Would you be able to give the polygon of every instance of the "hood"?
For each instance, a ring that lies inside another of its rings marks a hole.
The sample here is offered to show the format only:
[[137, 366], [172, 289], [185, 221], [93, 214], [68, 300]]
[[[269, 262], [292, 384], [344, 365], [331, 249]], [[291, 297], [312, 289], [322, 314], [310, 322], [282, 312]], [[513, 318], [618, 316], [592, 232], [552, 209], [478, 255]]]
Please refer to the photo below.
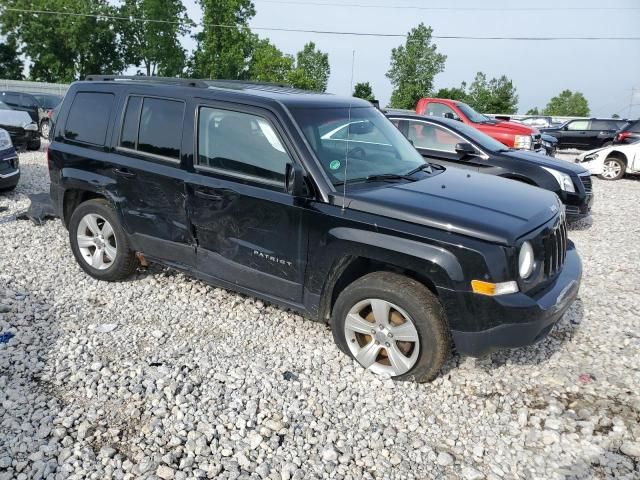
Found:
[[5, 126], [16, 127], [20, 127], [22, 128], [29, 124], [34, 123], [30, 116], [27, 112], [22, 111], [10, 110], [0, 110], [0, 127]]
[[518, 238], [545, 223], [558, 214], [561, 206], [555, 193], [518, 182], [489, 175], [469, 172], [461, 169], [449, 168], [442, 173], [415, 182], [405, 183], [387, 183], [382, 187], [348, 192], [348, 208], [384, 216], [506, 245], [513, 245]]
[[495, 122], [487, 123], [480, 123], [472, 124], [481, 131], [492, 131], [517, 135], [531, 135], [537, 132], [536, 129], [520, 123], [496, 120]]
[[579, 175], [587, 172], [586, 170], [578, 165], [565, 161], [534, 152], [522, 150], [510, 150], [506, 152], [501, 152], [502, 155], [517, 160], [529, 162], [541, 166], [554, 169], [567, 174], [574, 174]]

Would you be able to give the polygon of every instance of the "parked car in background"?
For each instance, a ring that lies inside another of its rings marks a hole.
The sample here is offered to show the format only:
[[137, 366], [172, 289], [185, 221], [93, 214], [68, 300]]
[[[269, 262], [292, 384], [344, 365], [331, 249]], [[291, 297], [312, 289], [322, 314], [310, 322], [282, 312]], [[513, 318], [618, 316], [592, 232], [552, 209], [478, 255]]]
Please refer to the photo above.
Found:
[[39, 129], [42, 137], [48, 140], [51, 121], [51, 117], [55, 108], [59, 105], [63, 98], [61, 95], [47, 94], [33, 94], [39, 105]]
[[541, 133], [541, 142], [544, 152], [547, 156], [554, 157], [557, 151], [558, 139], [548, 134]]
[[524, 117], [518, 120], [519, 122], [537, 129], [546, 128], [558, 125], [563, 122], [554, 122], [552, 116], [530, 116], [528, 117]]
[[590, 212], [593, 201], [592, 183], [589, 173], [584, 168], [565, 161], [557, 160], [537, 153], [505, 148], [504, 145], [474, 128], [454, 120], [390, 111], [385, 114], [399, 130], [412, 142], [414, 146], [429, 163], [469, 170], [512, 179], [552, 191], [562, 200], [569, 220], [575, 220], [587, 216]]
[[39, 104], [37, 100], [33, 95], [26, 93], [14, 91], [0, 91], [0, 100], [14, 110], [27, 112], [33, 121], [38, 125], [40, 117], [39, 112]]
[[558, 149], [565, 149], [572, 148], [586, 150], [602, 147], [612, 144], [618, 130], [628, 123], [626, 120], [612, 119], [603, 119], [593, 118], [591, 119], [577, 119], [568, 121], [559, 126], [541, 129], [541, 132], [554, 136], [558, 139]]
[[0, 192], [13, 190], [17, 186], [20, 176], [19, 159], [10, 137], [9, 133], [5, 130], [0, 128]]
[[620, 129], [615, 135], [613, 143], [616, 144], [629, 144], [637, 142], [640, 138], [640, 118], [639, 120], [631, 121]]
[[416, 107], [416, 114], [458, 120], [479, 130], [510, 148], [526, 150], [539, 150], [541, 146], [541, 136], [539, 131], [529, 126], [517, 122], [494, 119], [477, 112], [471, 107], [463, 102], [446, 99], [432, 98], [421, 98]]
[[6, 130], [9, 134], [15, 148], [22, 149], [36, 150], [40, 148], [41, 142], [37, 123], [33, 121], [27, 112], [14, 110], [2, 102], [0, 102], [0, 127]]
[[614, 145], [586, 152], [577, 157], [576, 162], [588, 170], [591, 174], [596, 175], [605, 180], [617, 180], [623, 177], [626, 173], [635, 174], [640, 173], [640, 140], [632, 144]]
[[[207, 282], [286, 306], [330, 325], [338, 347], [374, 374], [422, 382], [437, 376], [454, 342], [457, 352], [480, 356], [497, 348], [527, 345], [545, 337], [577, 297], [582, 273], [581, 261], [573, 244], [568, 238], [564, 210], [557, 196], [548, 191], [493, 176], [467, 173], [459, 169], [432, 169], [393, 125], [367, 101], [253, 83], [130, 77], [93, 77], [95, 81], [73, 82], [59, 109], [48, 152], [52, 203], [68, 230], [71, 249], [80, 267], [94, 278], [111, 281], [127, 278], [136, 268], [136, 254], [193, 274]], [[384, 140], [358, 142], [356, 136]], [[346, 125], [346, 139], [338, 133]]]

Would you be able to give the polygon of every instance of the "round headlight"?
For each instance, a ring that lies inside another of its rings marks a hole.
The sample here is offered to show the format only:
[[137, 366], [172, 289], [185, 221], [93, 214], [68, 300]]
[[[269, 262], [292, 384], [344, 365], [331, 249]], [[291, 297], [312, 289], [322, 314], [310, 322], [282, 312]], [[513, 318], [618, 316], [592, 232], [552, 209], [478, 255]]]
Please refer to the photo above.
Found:
[[532, 247], [529, 242], [524, 242], [520, 248], [519, 259], [519, 274], [522, 279], [526, 279], [532, 274], [534, 266], [534, 255]]

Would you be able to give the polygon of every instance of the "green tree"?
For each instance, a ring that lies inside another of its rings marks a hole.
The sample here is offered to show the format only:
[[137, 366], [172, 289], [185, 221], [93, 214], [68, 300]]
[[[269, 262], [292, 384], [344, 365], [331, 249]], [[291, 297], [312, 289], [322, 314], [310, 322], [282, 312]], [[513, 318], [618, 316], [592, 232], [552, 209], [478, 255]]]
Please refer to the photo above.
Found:
[[376, 100], [373, 93], [372, 88], [369, 82], [360, 82], [355, 85], [353, 95], [354, 97], [364, 99], [370, 101]]
[[330, 70], [328, 55], [317, 49], [314, 42], [308, 42], [296, 56], [295, 68], [290, 73], [288, 77], [289, 83], [297, 88], [322, 92], [326, 91]]
[[[124, 66], [121, 44], [118, 40], [118, 30], [109, 16], [117, 15], [117, 9], [106, 0], [32, 0], [29, 5], [30, 10], [66, 11], [81, 14], [97, 14], [105, 16], [73, 16], [46, 14], [37, 14], [4, 10], [0, 16], [0, 33], [15, 35], [23, 54], [31, 61], [30, 76], [33, 80], [58, 82], [69, 82], [93, 73], [120, 73]], [[24, 8], [24, 2], [20, 0], [2, 0], [5, 7]]]
[[466, 82], [462, 82], [461, 87], [446, 88], [442, 88], [434, 93], [434, 97], [438, 98], [442, 98], [461, 101], [466, 103], [468, 100], [468, 95], [466, 91], [467, 86]]
[[[248, 22], [255, 14], [255, 8], [252, 0], [198, 0], [203, 10], [203, 30], [194, 37], [198, 43], [192, 62], [193, 75], [202, 78], [227, 79], [245, 79], [248, 75], [249, 63], [255, 42], [255, 38], [248, 27]], [[219, 25], [234, 25], [238, 28], [223, 27]]]
[[480, 112], [487, 113], [494, 113], [513, 114], [517, 112], [518, 95], [512, 81], [503, 75], [501, 77], [488, 80], [486, 76], [483, 72], [478, 72], [474, 80], [469, 88], [468, 97], [468, 103], [475, 109]]
[[267, 39], [256, 39], [249, 65], [249, 79], [257, 81], [283, 83], [288, 82], [292, 70], [294, 65], [294, 60], [293, 56], [285, 54], [281, 51]]
[[182, 0], [125, 0], [119, 12], [124, 16], [163, 21], [169, 21], [173, 23], [153, 22], [123, 22], [119, 23], [122, 33], [122, 42], [124, 46], [124, 52], [126, 63], [144, 67], [147, 75], [174, 76], [179, 75], [183, 71], [186, 59], [185, 52], [180, 43], [179, 36], [187, 33], [186, 23], [189, 22]]
[[581, 92], [573, 92], [567, 89], [551, 99], [544, 110], [544, 115], [561, 116], [580, 116], [585, 117], [590, 115], [590, 112], [587, 100]]
[[536, 107], [529, 109], [526, 113], [526, 115], [531, 116], [536, 116], [540, 115], [540, 112], [538, 108]]
[[414, 109], [419, 98], [429, 95], [433, 88], [433, 81], [435, 76], [444, 70], [446, 55], [437, 52], [437, 46], [432, 43], [432, 29], [421, 23], [417, 27], [412, 29], [408, 34], [405, 44], [393, 49], [391, 56], [391, 65], [386, 75], [389, 79], [394, 88], [390, 103], [395, 108]]
[[15, 38], [9, 35], [4, 42], [0, 43], [0, 78], [5, 79], [19, 80], [23, 79], [23, 63], [19, 56], [19, 51], [17, 47]]

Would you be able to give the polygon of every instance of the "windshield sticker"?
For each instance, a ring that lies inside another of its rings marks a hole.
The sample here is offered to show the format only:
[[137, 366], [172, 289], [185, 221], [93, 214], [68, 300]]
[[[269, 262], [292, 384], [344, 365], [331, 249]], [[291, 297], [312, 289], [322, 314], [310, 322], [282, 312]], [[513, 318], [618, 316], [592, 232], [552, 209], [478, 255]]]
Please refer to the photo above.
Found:
[[338, 170], [341, 166], [341, 162], [338, 160], [334, 160], [329, 164], [329, 168], [332, 170]]

